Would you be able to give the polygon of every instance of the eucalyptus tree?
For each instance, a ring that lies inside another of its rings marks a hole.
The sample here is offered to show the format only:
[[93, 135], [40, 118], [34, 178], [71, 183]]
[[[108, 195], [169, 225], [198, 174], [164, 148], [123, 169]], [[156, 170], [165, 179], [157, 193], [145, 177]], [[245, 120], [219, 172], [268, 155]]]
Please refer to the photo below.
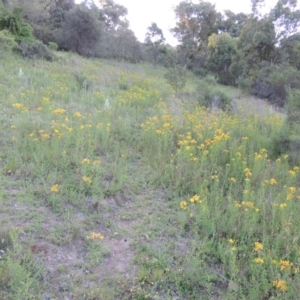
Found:
[[150, 26], [147, 28], [147, 32], [145, 36], [145, 44], [148, 54], [149, 52], [150, 57], [150, 61], [155, 65], [157, 64], [159, 55], [161, 51], [164, 51], [163, 47], [164, 45], [165, 39], [163, 33], [163, 32], [158, 26], [156, 23], [152, 22]]

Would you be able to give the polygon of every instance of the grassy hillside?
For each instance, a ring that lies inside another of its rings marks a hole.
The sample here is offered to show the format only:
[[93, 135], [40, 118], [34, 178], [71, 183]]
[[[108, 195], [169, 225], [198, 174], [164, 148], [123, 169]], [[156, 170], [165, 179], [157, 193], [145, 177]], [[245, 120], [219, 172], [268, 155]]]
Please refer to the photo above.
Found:
[[[272, 113], [256, 101], [255, 105], [237, 98], [235, 112], [211, 111], [197, 105], [197, 79], [190, 74], [185, 92], [176, 98], [163, 77], [165, 70], [147, 65], [131, 65], [111, 61], [87, 60], [74, 55], [64, 54], [55, 62], [24, 60], [16, 56], [2, 54], [0, 73], [1, 128], [0, 147], [1, 184], [0, 201], [0, 299], [79, 299], [296, 299], [300, 286], [299, 279], [300, 249], [299, 240], [300, 224], [298, 214], [300, 201], [299, 178], [299, 166], [289, 166], [287, 154], [277, 158], [270, 157], [271, 138], [279, 132], [282, 124], [281, 116]], [[238, 90], [221, 88], [231, 97], [242, 98]]]

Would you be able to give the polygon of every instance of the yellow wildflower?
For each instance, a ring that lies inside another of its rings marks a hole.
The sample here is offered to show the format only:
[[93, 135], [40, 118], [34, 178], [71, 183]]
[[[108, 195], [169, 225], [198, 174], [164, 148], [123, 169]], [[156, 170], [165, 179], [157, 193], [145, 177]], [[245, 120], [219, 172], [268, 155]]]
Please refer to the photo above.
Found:
[[252, 173], [250, 169], [248, 168], [246, 168], [245, 167], [244, 172], [247, 177], [251, 177], [252, 175]]
[[293, 268], [293, 263], [290, 262], [285, 260], [280, 260], [280, 270], [283, 271], [291, 268], [292, 266]]
[[255, 242], [255, 244], [254, 251], [259, 252], [257, 251], [263, 250], [263, 244], [259, 242]]
[[57, 115], [59, 114], [63, 114], [67, 111], [66, 110], [62, 108], [58, 108], [54, 110], [53, 109], [53, 113]]
[[287, 204], [285, 203], [283, 203], [278, 206], [282, 209], [286, 208]]
[[54, 193], [58, 193], [59, 191], [59, 185], [57, 184], [53, 185], [51, 188], [51, 192]]
[[269, 184], [273, 185], [277, 184], [277, 181], [273, 178], [272, 177], [269, 181]]
[[89, 177], [85, 176], [82, 177], [82, 178], [84, 182], [88, 183], [89, 184], [93, 183], [92, 182], [92, 181]]
[[295, 176], [296, 172], [292, 170], [289, 170], [289, 174], [292, 176]]
[[104, 238], [104, 237], [101, 233], [97, 233], [93, 232], [85, 238], [94, 240], [96, 239], [103, 240]]
[[190, 201], [191, 203], [200, 202], [199, 199], [201, 198], [197, 195], [194, 195], [194, 196], [190, 198]]
[[233, 239], [229, 239], [227, 240], [230, 244], [234, 244], [235, 242], [235, 240]]
[[180, 203], [180, 207], [184, 210], [188, 209], [187, 208], [187, 202], [185, 201], [181, 201]]
[[236, 183], [236, 179], [233, 177], [231, 177], [230, 180], [231, 182]]
[[286, 281], [282, 280], [275, 280], [277, 281], [273, 281], [273, 286], [278, 289], [282, 291], [286, 291], [287, 289]]
[[46, 133], [42, 134], [43, 141], [44, 140], [46, 140], [50, 139], [50, 135]]
[[264, 262], [265, 261], [261, 258], [256, 258], [255, 257], [254, 262], [258, 264], [263, 264]]
[[16, 103], [12, 104], [13, 107], [18, 108], [22, 108], [25, 106], [23, 104], [19, 103]]
[[94, 160], [93, 163], [93, 165], [98, 165], [102, 162], [99, 160]]
[[45, 103], [49, 103], [50, 102], [49, 98], [43, 97], [43, 102]]
[[81, 164], [89, 164], [90, 163], [90, 159], [86, 158], [84, 158], [81, 162]]
[[81, 113], [79, 112], [75, 112], [73, 116], [77, 118], [82, 118], [83, 117]]
[[291, 194], [295, 194], [296, 192], [296, 187], [289, 187], [289, 191]]

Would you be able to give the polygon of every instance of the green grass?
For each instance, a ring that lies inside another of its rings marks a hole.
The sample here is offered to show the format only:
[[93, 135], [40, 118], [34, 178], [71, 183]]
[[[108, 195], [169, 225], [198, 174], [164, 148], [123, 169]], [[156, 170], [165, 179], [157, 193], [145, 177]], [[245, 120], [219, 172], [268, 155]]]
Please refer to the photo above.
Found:
[[[1, 189], [0, 194], [0, 299], [7, 299], [95, 299], [296, 299], [299, 291], [300, 225], [297, 212], [300, 203], [299, 178], [299, 167], [289, 165], [287, 156], [272, 158], [272, 137], [278, 134], [282, 126], [282, 115], [272, 113], [268, 107], [255, 105], [237, 89], [216, 87], [236, 101], [237, 111], [228, 113], [206, 110], [195, 102], [198, 80], [189, 73], [186, 89], [176, 98], [164, 78], [165, 68], [154, 68], [146, 64], [134, 65], [101, 60], [84, 59], [79, 56], [61, 53], [55, 62], [25, 60], [9, 54], [2, 57], [0, 75], [3, 80], [0, 87], [2, 134], [0, 138]], [[21, 67], [24, 73], [22, 77], [17, 76]]]

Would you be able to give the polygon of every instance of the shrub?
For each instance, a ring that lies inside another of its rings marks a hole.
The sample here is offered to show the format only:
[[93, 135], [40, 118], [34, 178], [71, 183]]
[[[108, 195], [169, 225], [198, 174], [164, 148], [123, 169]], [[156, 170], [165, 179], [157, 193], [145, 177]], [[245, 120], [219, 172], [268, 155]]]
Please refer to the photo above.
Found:
[[10, 13], [7, 9], [0, 5], [0, 30], [6, 29], [10, 31], [14, 37], [15, 41], [19, 43], [23, 41], [24, 42], [32, 42], [34, 39], [33, 32], [33, 28], [27, 23], [23, 20], [22, 15], [22, 8], [18, 7], [14, 7], [12, 13]]
[[204, 82], [210, 85], [214, 85], [217, 84], [217, 80], [218, 81], [216, 77], [212, 75], [207, 75], [203, 80]]
[[19, 46], [21, 53], [24, 56], [22, 57], [35, 58], [40, 58], [45, 59], [49, 61], [53, 60], [54, 57], [52, 52], [51, 52], [49, 48], [40, 41], [37, 40], [32, 43], [29, 44], [24, 42], [21, 42]]
[[14, 38], [14, 37], [9, 31], [5, 29], [5, 30], [0, 31], [0, 49], [4, 51], [9, 51], [18, 49], [18, 45]]
[[292, 164], [300, 165], [300, 90], [289, 90], [288, 93], [287, 116], [283, 127], [280, 133], [273, 137], [273, 153], [277, 156], [286, 153], [289, 155], [289, 159]]
[[57, 43], [53, 42], [49, 42], [48, 44], [48, 48], [53, 51], [57, 51], [58, 50], [58, 46]]
[[205, 82], [201, 82], [198, 87], [198, 92], [197, 94], [199, 95], [197, 101], [200, 106], [204, 106], [207, 108], [218, 108], [226, 111], [230, 111], [232, 108], [232, 101], [230, 97], [229, 97], [223, 92], [210, 86]]
[[166, 72], [165, 77], [167, 81], [172, 87], [174, 90], [176, 94], [184, 88], [186, 83], [186, 71], [181, 67], [177, 65], [176, 66], [169, 68], [167, 74]]
[[265, 98], [269, 100], [273, 104], [282, 107], [286, 104], [288, 96], [288, 88], [294, 89], [296, 88], [300, 88], [300, 72], [290, 66], [286, 66], [270, 65], [263, 68], [259, 70], [255, 79], [252, 83], [251, 89], [251, 93], [261, 98]]

